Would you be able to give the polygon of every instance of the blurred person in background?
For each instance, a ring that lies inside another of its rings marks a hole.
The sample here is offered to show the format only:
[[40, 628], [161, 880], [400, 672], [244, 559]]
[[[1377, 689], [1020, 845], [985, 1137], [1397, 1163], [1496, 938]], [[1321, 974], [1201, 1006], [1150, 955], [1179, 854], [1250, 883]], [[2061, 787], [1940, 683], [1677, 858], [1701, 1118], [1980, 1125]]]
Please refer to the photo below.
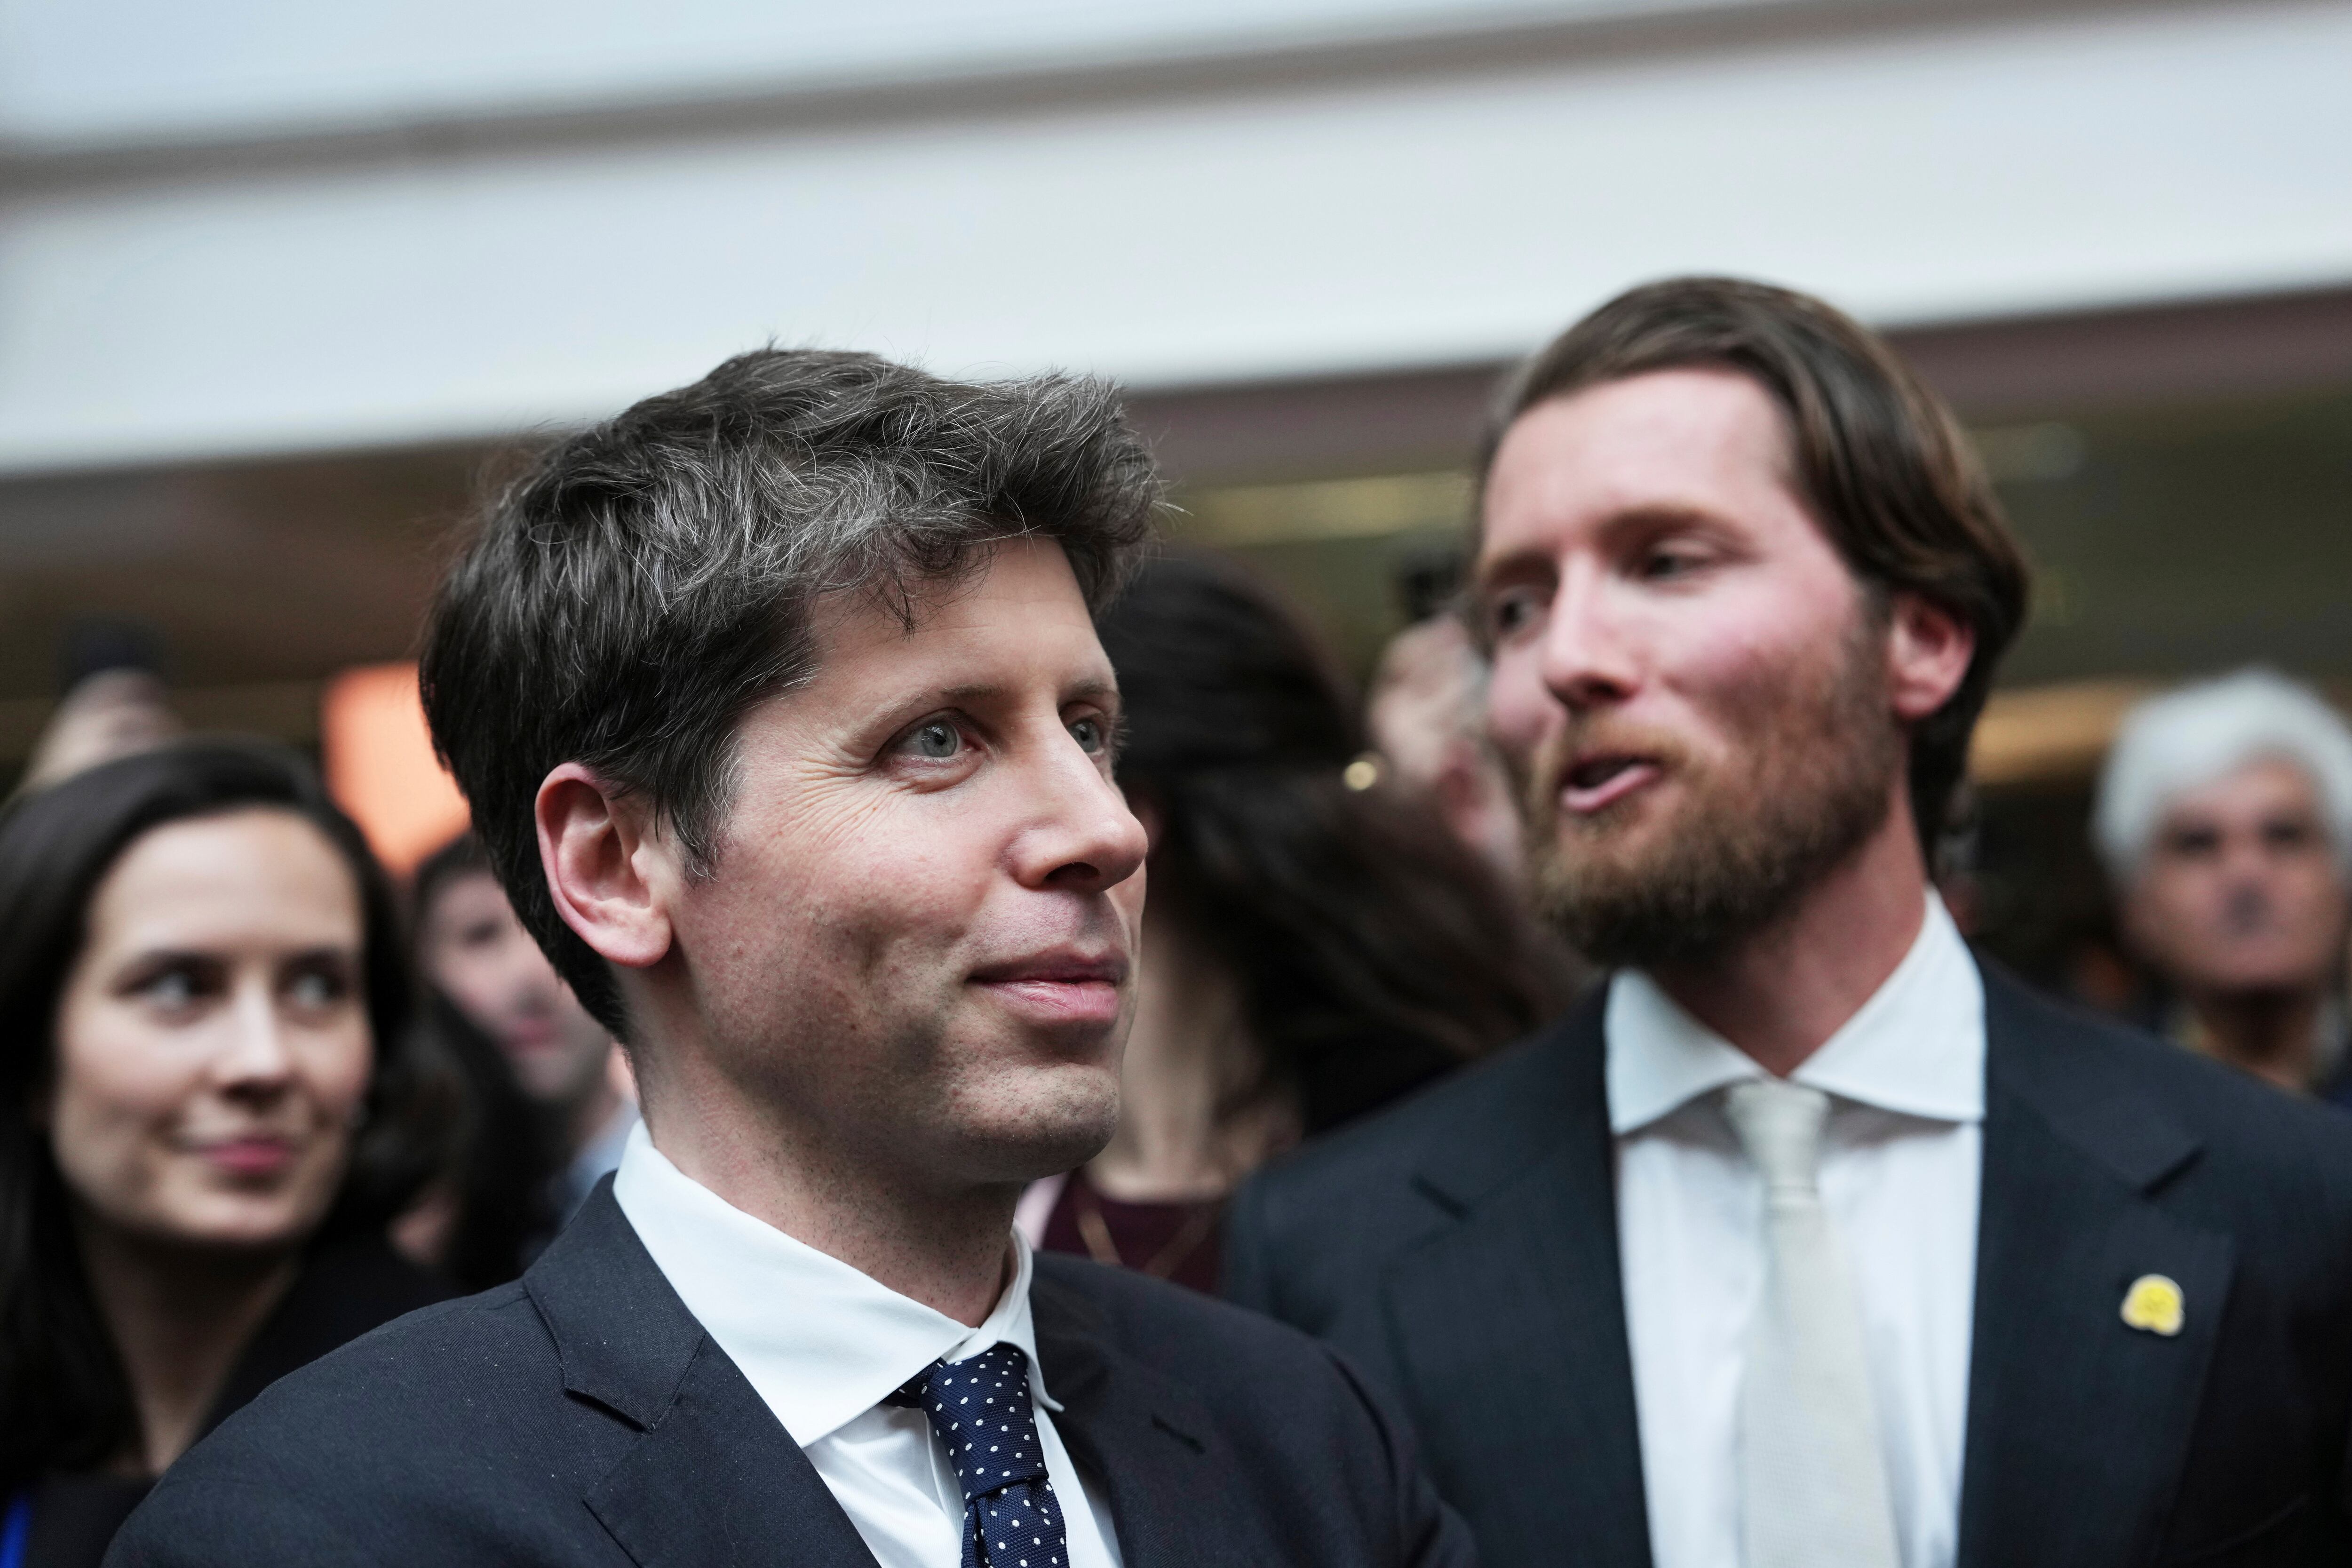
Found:
[[526, 1090], [504, 1048], [436, 983], [425, 945], [439, 893], [452, 875], [471, 869], [479, 854], [467, 834], [427, 858], [413, 876], [409, 891], [409, 952], [421, 981], [419, 1048], [429, 1066], [448, 1131], [444, 1161], [414, 1205], [393, 1224], [391, 1238], [402, 1253], [471, 1292], [514, 1279], [554, 1234], [562, 1194], [562, 1117], [548, 1115]]
[[[515, 915], [478, 839], [468, 832], [428, 858], [415, 873], [411, 898], [419, 970], [432, 997], [457, 1015], [441, 1022], [485, 1110], [474, 1168], [496, 1164], [503, 1174], [477, 1185], [473, 1207], [516, 1215], [520, 1194], [512, 1190], [529, 1163], [541, 1169], [542, 1217], [524, 1247], [529, 1255], [578, 1210], [600, 1178], [615, 1168], [638, 1113], [626, 1069], [611, 1035], [588, 1014]], [[505, 1126], [517, 1091], [532, 1114], [530, 1133]], [[495, 1063], [478, 1049], [484, 1041], [495, 1048]]]
[[2134, 956], [2152, 970], [2176, 1005], [2168, 1030], [2182, 1043], [2289, 1089], [2352, 1102], [2344, 1069], [2346, 1022], [2341, 992], [2347, 931], [2352, 924], [2352, 729], [2309, 689], [2268, 670], [2253, 669], [2186, 687], [2139, 704], [2126, 717], [2104, 766], [2094, 817], [2094, 837], [2116, 889], [2121, 931]]
[[1533, 892], [1544, 915], [1613, 975], [1559, 1026], [1263, 1173], [1236, 1195], [1228, 1237], [1231, 1295], [1326, 1336], [1405, 1405], [1442, 1491], [1470, 1521], [1488, 1568], [2132, 1568], [2160, 1563], [2340, 1564], [2352, 1559], [2345, 1481], [2352, 1415], [2352, 1123], [2141, 1034], [2061, 1009], [1970, 954], [1928, 876], [1998, 659], [2024, 618], [2027, 572], [1990, 486], [1948, 410], [1883, 342], [1821, 300], [1740, 279], [1684, 279], [1640, 287], [1602, 306], [1525, 364], [1504, 390], [1480, 461], [1472, 602], [1492, 656], [1491, 725], [1524, 788]]
[[60, 702], [37, 739], [18, 787], [25, 792], [39, 789], [86, 769], [171, 742], [184, 733], [185, 726], [173, 708], [162, 675], [163, 645], [152, 629], [136, 623], [93, 621], [75, 625], [65, 637]]
[[389, 1250], [383, 1228], [430, 1166], [406, 1095], [408, 987], [389, 892], [362, 837], [294, 754], [257, 745], [186, 742], [105, 764], [14, 804], [0, 823], [0, 1444], [1, 1554], [24, 1568], [96, 1564], [121, 1521], [177, 1455], [279, 1375], [447, 1290]]
[[1441, 613], [1411, 625], [1391, 640], [1377, 667], [1366, 711], [1370, 737], [1398, 788], [1426, 803], [1454, 836], [1482, 858], [1508, 889], [1518, 889], [1523, 877], [1522, 832], [1515, 798], [1503, 766], [1485, 731], [1486, 667], [1458, 614]]
[[1024, 1217], [1041, 1245], [1213, 1290], [1218, 1283], [1222, 1205], [1238, 1181], [1282, 1149], [1374, 1110], [1543, 1022], [1564, 999], [1539, 934], [1490, 868], [1450, 837], [1417, 800], [1348, 772], [1365, 739], [1340, 677], [1297, 616], [1236, 568], [1197, 558], [1156, 561], [1103, 619], [1101, 636], [1120, 680], [1125, 731], [1117, 774], [1151, 843], [1137, 1014], [1122, 1062], [1120, 1121], [1109, 1144], [1085, 1166], [1027, 1194]]

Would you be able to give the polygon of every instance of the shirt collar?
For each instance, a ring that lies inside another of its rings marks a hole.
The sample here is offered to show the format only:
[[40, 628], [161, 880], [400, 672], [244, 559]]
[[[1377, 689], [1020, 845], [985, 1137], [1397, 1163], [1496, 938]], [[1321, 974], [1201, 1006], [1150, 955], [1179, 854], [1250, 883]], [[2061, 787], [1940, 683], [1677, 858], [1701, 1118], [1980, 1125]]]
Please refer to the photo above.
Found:
[[[1956, 1122], [1981, 1121], [1984, 1102], [1984, 998], [1981, 974], [1939, 899], [1931, 892], [1919, 934], [1903, 961], [1857, 1012], [1790, 1077], [1843, 1099], [1925, 1119]], [[1765, 1076], [1754, 1061], [1685, 1012], [1643, 973], [1627, 970], [1612, 978], [1604, 1022], [1606, 1085], [1612, 1132], [1620, 1137], [1650, 1125], [1702, 1095], [1734, 1082]]]
[[860, 1271], [739, 1210], [681, 1172], [653, 1145], [642, 1123], [631, 1131], [614, 1178], [614, 1197], [653, 1259], [690, 1312], [744, 1375], [800, 1446], [807, 1447], [870, 1409], [935, 1361], [962, 1361], [1002, 1342], [1018, 1346], [1028, 1359], [1033, 1398], [1049, 1411], [1062, 1408], [1047, 1393], [1038, 1362], [1030, 1300], [1033, 1260], [1025, 1240], [1013, 1234], [1014, 1272], [991, 1315], [975, 1330], [889, 1289]]

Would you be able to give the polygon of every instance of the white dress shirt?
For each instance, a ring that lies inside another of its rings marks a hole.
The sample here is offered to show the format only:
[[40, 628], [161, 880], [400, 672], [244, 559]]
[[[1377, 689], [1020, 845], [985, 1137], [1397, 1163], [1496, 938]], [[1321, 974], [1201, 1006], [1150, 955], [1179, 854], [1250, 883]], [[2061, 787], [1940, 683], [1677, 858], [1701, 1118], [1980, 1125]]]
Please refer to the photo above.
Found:
[[[1931, 895], [1923, 929], [1901, 964], [1864, 1006], [1791, 1076], [1832, 1097], [1820, 1162], [1820, 1192], [1853, 1274], [1899, 1551], [1905, 1568], [1951, 1568], [1956, 1553], [1978, 1229], [1986, 1048], [1982, 977], [1941, 903]], [[1766, 1269], [1762, 1185], [1722, 1111], [1724, 1088], [1764, 1074], [1752, 1060], [1691, 1017], [1644, 975], [1628, 971], [1613, 979], [1605, 1009], [1606, 1088], [1616, 1151], [1621, 1258], [1653, 1555], [1658, 1568], [1740, 1568], [1743, 1560], [1737, 1429], [1746, 1339]]]
[[1110, 1513], [1075, 1467], [1048, 1414], [1057, 1409], [1039, 1370], [1029, 1294], [1033, 1261], [1027, 1243], [1014, 1235], [1015, 1274], [989, 1318], [974, 1330], [882, 1285], [856, 1269], [740, 1211], [677, 1170], [652, 1143], [641, 1124], [632, 1131], [614, 1179], [614, 1197], [655, 1262], [693, 1316], [744, 1375], [808, 1458], [882, 1568], [961, 1568], [965, 1501], [954, 1470], [924, 1411], [882, 1404], [883, 1399], [938, 1360], [962, 1361], [1002, 1342], [1016, 1345], [1029, 1357], [1031, 1391], [1049, 1479], [1065, 1516], [1069, 1568], [1120, 1568]]

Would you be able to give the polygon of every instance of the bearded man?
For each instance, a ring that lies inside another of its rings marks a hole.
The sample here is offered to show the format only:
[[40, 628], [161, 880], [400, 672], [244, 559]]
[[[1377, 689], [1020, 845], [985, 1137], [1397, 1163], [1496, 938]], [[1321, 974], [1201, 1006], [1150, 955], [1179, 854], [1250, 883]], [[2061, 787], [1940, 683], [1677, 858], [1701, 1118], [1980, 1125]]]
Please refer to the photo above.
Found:
[[1533, 894], [1566, 938], [1615, 972], [1588, 1005], [1525, 1046], [1265, 1174], [1238, 1196], [1230, 1241], [1231, 1294], [1334, 1341], [1402, 1402], [1442, 1491], [1469, 1519], [1489, 1568], [1575, 1561], [1600, 1568], [1990, 1568], [2347, 1561], [2347, 1428], [2352, 1426], [2352, 1122], [2138, 1035], [2059, 1011], [1971, 955], [1931, 889], [1927, 864], [1999, 656], [2021, 621], [2027, 576], [1994, 498], [1947, 412], [1882, 342], [1819, 300], [1733, 279], [1683, 279], [1632, 290], [1568, 331], [1507, 385], [1480, 468], [1472, 611], [1493, 665], [1489, 723], [1523, 790]]

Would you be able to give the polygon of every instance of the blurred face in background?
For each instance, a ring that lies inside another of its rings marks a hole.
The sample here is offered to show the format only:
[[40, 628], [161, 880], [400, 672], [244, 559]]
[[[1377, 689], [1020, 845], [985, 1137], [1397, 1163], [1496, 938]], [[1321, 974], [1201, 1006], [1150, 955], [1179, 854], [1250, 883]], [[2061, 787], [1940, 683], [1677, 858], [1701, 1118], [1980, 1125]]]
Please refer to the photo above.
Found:
[[1569, 941], [1603, 963], [1649, 964], [1704, 957], [1769, 921], [1883, 825], [1901, 795], [1906, 752], [1888, 688], [1888, 615], [1866, 595], [1796, 491], [1783, 416], [1758, 384], [1727, 370], [1678, 368], [1601, 384], [1536, 405], [1509, 427], [1488, 474], [1474, 591], [1494, 655], [1489, 721], [1525, 795], [1532, 893]]
[[2330, 984], [2346, 939], [2348, 889], [2315, 783], [2303, 768], [2285, 760], [2258, 760], [2173, 799], [2153, 835], [2137, 879], [2123, 901], [2126, 932], [2141, 955], [2188, 994], [2309, 992]]
[[1526, 861], [1521, 817], [1506, 773], [1486, 741], [1484, 663], [1457, 616], [1441, 615], [1409, 627], [1391, 641], [1375, 676], [1366, 715], [1372, 740], [1406, 791], [1429, 804], [1457, 838], [1494, 867], [1507, 888], [1520, 887]]
[[362, 984], [363, 919], [356, 882], [340, 853], [313, 826], [290, 812], [264, 808], [169, 823], [134, 839], [100, 884], [88, 909], [88, 938], [61, 995], [55, 1041], [55, 1077], [42, 1115], [67, 1189], [81, 1219], [152, 1244], [263, 1250], [297, 1247], [321, 1221], [343, 1176], [373, 1056]]
[[602, 1026], [586, 1012], [516, 916], [496, 878], [486, 870], [457, 873], [440, 884], [422, 921], [421, 961], [428, 980], [502, 1050], [525, 1093], [543, 1103], [569, 1104], [596, 1093], [605, 1081], [613, 1043]]

